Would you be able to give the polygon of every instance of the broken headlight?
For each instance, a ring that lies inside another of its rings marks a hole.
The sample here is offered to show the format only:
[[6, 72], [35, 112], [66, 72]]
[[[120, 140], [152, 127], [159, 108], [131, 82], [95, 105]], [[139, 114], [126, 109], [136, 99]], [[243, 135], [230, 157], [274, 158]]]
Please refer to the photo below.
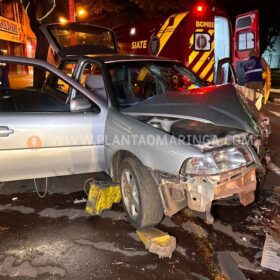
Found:
[[205, 154], [205, 156], [196, 158], [191, 158], [186, 161], [183, 166], [182, 171], [183, 176], [187, 174], [194, 175], [213, 175], [233, 170], [247, 165], [252, 163], [253, 161], [252, 157], [250, 153], [246, 147], [232, 147], [226, 149], [215, 151]]

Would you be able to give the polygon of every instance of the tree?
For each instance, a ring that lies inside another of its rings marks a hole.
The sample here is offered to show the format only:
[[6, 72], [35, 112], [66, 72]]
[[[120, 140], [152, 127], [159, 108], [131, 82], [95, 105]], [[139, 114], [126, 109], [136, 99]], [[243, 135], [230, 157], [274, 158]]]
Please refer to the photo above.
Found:
[[[57, 22], [57, 12], [63, 8], [62, 2], [64, 1], [59, 1], [60, 5], [57, 4], [58, 1], [52, 0], [21, 0], [22, 4], [26, 10], [30, 21], [30, 26], [36, 37], [37, 41], [35, 53], [35, 58], [41, 59], [47, 61], [48, 49], [49, 45], [46, 39], [40, 30], [40, 24], [44, 23], [53, 22]], [[33, 82], [33, 86], [37, 88], [41, 87], [45, 79], [45, 72], [37, 68], [38, 69], [34, 69]]]
[[159, 15], [176, 12], [187, 8], [186, 1], [188, 5], [189, 4], [195, 1], [193, 0], [188, 1], [184, 0], [129, 0], [98, 0], [94, 1], [88, 0], [82, 0], [81, 3], [85, 6], [91, 11], [90, 21], [97, 24], [102, 24], [103, 26], [114, 27], [117, 25], [121, 25], [135, 23], [143, 20], [149, 18], [155, 17]]
[[113, 28], [118, 25], [128, 24], [139, 20], [145, 18], [145, 16], [142, 10], [130, 0], [97, 0], [93, 1], [87, 0], [80, 0], [79, 5], [85, 8], [91, 12], [87, 20], [88, 21], [95, 24], [101, 25], [106, 27]]
[[174, 0], [170, 1], [166, 0], [155, 0], [151, 1], [147, 0], [130, 0], [134, 3], [141, 9], [142, 9], [145, 14], [148, 18], [157, 16], [163, 13], [171, 13], [186, 10], [188, 6], [189, 6], [195, 1], [193, 0], [188, 0], [190, 1], [182, 0]]

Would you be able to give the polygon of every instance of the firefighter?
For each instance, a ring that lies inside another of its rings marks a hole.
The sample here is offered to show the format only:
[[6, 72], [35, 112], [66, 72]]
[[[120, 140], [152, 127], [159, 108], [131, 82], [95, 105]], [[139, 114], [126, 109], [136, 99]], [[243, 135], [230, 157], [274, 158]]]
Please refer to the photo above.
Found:
[[262, 73], [269, 67], [265, 60], [262, 58], [257, 57], [256, 52], [255, 50], [251, 50], [249, 54], [250, 58], [246, 61], [245, 61], [243, 65], [245, 78], [245, 87], [249, 89], [246, 93], [247, 98], [251, 100], [256, 106], [259, 111], [262, 105], [262, 104], [264, 89], [264, 85]]

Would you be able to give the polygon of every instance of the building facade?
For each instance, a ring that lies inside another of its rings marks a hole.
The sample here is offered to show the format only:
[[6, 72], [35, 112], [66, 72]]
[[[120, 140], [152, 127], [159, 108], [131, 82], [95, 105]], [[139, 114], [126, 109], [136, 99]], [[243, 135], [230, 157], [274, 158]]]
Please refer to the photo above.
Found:
[[[30, 27], [29, 19], [24, 9], [19, 0], [0, 0], [0, 50], [2, 54], [6, 55], [10, 55], [30, 57], [34, 57], [36, 44], [36, 38]], [[10, 69], [11, 73], [17, 74], [24, 73], [26, 70], [22, 67], [19, 66], [14, 69]]]

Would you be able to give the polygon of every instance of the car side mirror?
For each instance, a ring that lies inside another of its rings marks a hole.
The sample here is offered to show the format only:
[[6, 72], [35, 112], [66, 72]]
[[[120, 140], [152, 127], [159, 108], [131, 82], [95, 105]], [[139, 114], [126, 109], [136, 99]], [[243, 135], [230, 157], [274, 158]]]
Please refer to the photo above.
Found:
[[83, 96], [79, 96], [72, 99], [70, 103], [70, 108], [71, 112], [82, 112], [87, 111], [92, 108], [92, 104], [90, 102], [87, 98]]

